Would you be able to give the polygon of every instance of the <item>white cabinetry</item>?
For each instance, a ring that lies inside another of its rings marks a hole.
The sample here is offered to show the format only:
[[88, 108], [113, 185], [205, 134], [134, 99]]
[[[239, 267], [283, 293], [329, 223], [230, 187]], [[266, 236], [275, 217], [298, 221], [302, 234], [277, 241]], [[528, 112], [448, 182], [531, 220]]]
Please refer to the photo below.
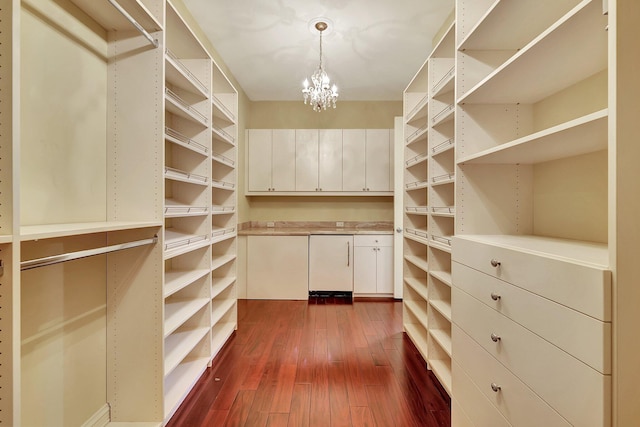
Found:
[[367, 294], [368, 295], [380, 294], [389, 295], [393, 294], [393, 235], [354, 235], [354, 294], [359, 295]]
[[[611, 274], [606, 268], [608, 257], [606, 245], [584, 244], [574, 241], [542, 239], [530, 236], [461, 236], [455, 238], [453, 280], [454, 285], [453, 302], [455, 361], [454, 377], [464, 373], [512, 425], [527, 425], [533, 406], [553, 425], [610, 426], [611, 394]], [[488, 370], [478, 364], [478, 360], [491, 360], [490, 354], [497, 362]], [[580, 392], [566, 393], [567, 384]], [[473, 420], [479, 421], [475, 413], [466, 413]], [[462, 397], [461, 405], [466, 408], [469, 403]], [[524, 393], [519, 392], [512, 384], [518, 384]], [[583, 406], [585, 400], [591, 402], [588, 407]]]
[[295, 191], [295, 163], [296, 157], [295, 130], [289, 129], [248, 129], [247, 134], [248, 153], [249, 151], [247, 172], [248, 182], [248, 192]]
[[381, 196], [392, 195], [392, 129], [249, 129], [247, 133], [248, 145], [247, 156], [246, 185], [247, 195], [300, 196], [317, 195], [344, 196]]
[[332, 291], [353, 292], [353, 270], [354, 266], [353, 255], [353, 235], [311, 235], [309, 238], [309, 291]]
[[248, 236], [247, 247], [247, 288], [246, 295], [247, 299], [281, 299], [304, 300], [308, 299], [309, 261], [309, 236]]

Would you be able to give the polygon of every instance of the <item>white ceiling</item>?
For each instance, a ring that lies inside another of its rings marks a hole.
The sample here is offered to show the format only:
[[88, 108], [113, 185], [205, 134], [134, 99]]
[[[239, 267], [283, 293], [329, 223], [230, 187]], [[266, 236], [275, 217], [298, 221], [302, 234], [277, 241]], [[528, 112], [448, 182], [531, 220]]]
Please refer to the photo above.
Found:
[[249, 98], [254, 101], [273, 100], [301, 100], [302, 81], [317, 68], [319, 59], [319, 39], [317, 30], [310, 31], [309, 23], [317, 17], [328, 17], [334, 25], [323, 34], [324, 68], [340, 91], [339, 100], [402, 100], [402, 92], [424, 61], [431, 49], [431, 40], [453, 8], [453, 0], [183, 0]]

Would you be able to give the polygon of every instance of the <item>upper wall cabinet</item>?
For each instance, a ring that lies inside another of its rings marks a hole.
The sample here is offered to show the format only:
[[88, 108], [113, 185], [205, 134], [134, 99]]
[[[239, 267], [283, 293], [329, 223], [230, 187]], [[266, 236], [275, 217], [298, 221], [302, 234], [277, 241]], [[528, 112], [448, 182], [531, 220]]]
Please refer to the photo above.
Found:
[[247, 149], [246, 195], [360, 195], [381, 196], [392, 195], [391, 168], [392, 134], [389, 129], [251, 129], [247, 131]]

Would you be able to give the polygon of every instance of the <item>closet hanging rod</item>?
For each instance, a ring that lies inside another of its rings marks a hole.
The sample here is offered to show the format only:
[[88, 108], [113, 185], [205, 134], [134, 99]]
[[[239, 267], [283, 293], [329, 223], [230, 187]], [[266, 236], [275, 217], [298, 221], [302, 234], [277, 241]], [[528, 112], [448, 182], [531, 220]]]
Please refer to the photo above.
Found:
[[128, 20], [156, 49], [159, 45], [158, 40], [153, 38], [151, 34], [144, 29], [116, 0], [108, 0], [110, 4]]
[[46, 257], [30, 260], [20, 262], [21, 271], [28, 270], [36, 268], [60, 263], [92, 256], [104, 254], [151, 244], [157, 243], [159, 237], [155, 236], [153, 238], [113, 245], [92, 249], [84, 250]]

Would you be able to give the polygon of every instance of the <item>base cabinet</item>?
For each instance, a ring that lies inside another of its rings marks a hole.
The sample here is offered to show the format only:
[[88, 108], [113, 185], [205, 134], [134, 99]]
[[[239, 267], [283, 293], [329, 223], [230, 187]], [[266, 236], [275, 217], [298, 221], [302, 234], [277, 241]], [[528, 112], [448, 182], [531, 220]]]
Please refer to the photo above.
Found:
[[353, 271], [354, 267], [353, 250], [354, 235], [311, 235], [309, 238], [309, 291], [330, 291], [353, 292]]
[[354, 238], [354, 294], [393, 294], [393, 236], [389, 235], [356, 235]]
[[247, 247], [247, 284], [246, 299], [268, 299], [305, 300], [308, 296], [308, 236], [248, 236]]

